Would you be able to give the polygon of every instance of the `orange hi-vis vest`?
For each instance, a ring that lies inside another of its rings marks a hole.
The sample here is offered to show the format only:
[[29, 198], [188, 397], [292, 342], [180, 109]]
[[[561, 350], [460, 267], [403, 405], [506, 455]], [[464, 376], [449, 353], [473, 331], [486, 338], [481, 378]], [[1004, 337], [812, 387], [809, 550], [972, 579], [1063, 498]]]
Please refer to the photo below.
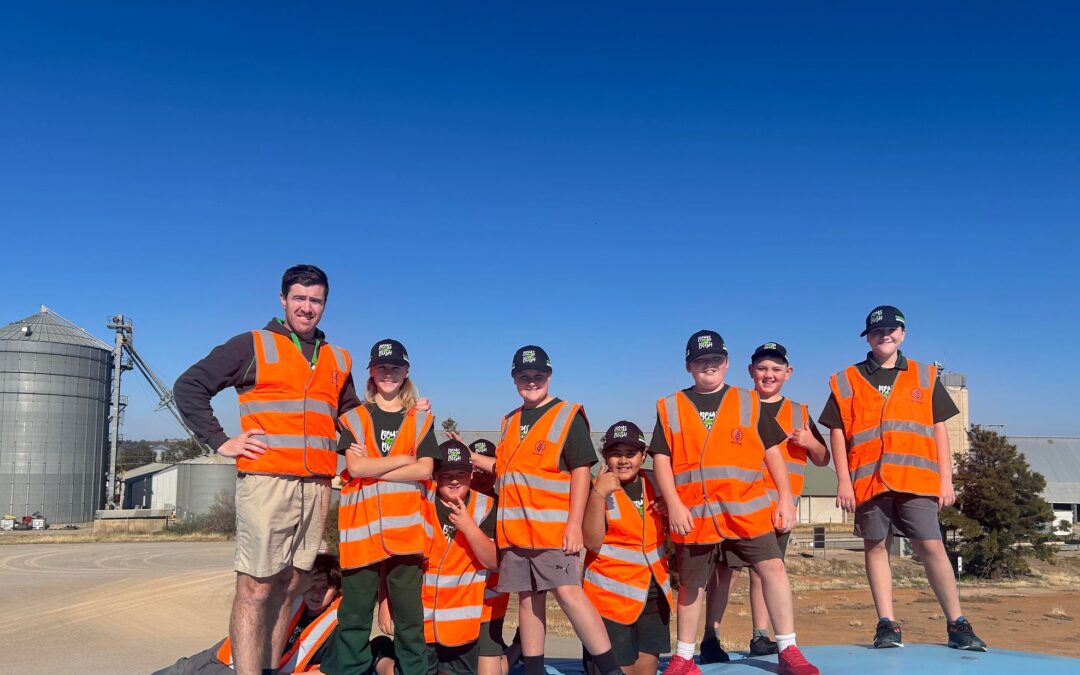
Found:
[[[789, 439], [779, 446], [784, 455], [789, 478], [789, 483], [794, 503], [797, 505], [803, 490], [805, 478], [805, 473], [808, 453], [806, 449]], [[779, 426], [789, 435], [797, 428], [808, 426], [809, 413], [806, 405], [785, 398], [782, 403], [777, 413], [776, 420]], [[771, 500], [775, 503], [779, 497], [774, 480], [767, 469], [764, 473], [766, 484], [766, 490]]]
[[312, 664], [312, 660], [333, 633], [338, 623], [337, 612], [341, 600], [339, 596], [324, 612], [305, 628], [296, 641], [283, 657], [279, 669], [281, 673], [305, 672], [317, 669], [317, 664]]
[[[374, 478], [353, 478], [343, 470], [339, 510], [339, 553], [342, 570], [368, 566], [395, 555], [415, 555], [425, 553], [426, 537], [432, 536], [424, 513], [431, 506], [424, 498], [425, 486], [419, 481], [391, 481]], [[415, 455], [421, 441], [432, 427], [433, 418], [430, 412], [413, 410], [407, 412], [387, 456]], [[370, 413], [364, 405], [342, 414], [342, 424], [373, 453], [378, 453], [380, 446], [374, 434], [374, 424]]]
[[643, 479], [644, 515], [639, 514], [638, 509], [623, 489], [616, 490], [608, 499], [606, 513], [607, 530], [601, 548], [597, 551], [589, 550], [586, 556], [583, 588], [586, 595], [601, 615], [608, 620], [627, 625], [634, 624], [643, 613], [652, 579], [663, 591], [671, 608], [672, 602], [666, 551], [666, 524], [662, 516], [650, 507], [657, 498], [651, 479], [645, 472], [641, 472]]
[[351, 358], [344, 349], [328, 344], [321, 345], [314, 367], [288, 337], [268, 330], [252, 331], [255, 352], [256, 384], [239, 395], [241, 429], [262, 429], [267, 434], [255, 437], [269, 445], [267, 451], [256, 459], [237, 457], [237, 472], [308, 477], [314, 476], [331, 477], [337, 473], [336, 430], [337, 408], [341, 392], [351, 369]]
[[569, 514], [571, 473], [559, 469], [559, 460], [574, 417], [582, 408], [579, 404], [560, 401], [540, 417], [522, 439], [520, 433], [521, 408], [503, 420], [502, 436], [496, 451], [496, 466], [498, 505], [497, 544], [499, 548], [516, 547], [534, 549], [561, 549]]
[[[304, 606], [302, 597], [298, 597], [293, 600], [293, 610], [288, 628], [285, 634], [291, 634], [296, 628], [304, 613]], [[227, 636], [219, 647], [216, 654], [216, 659], [227, 666], [233, 667], [233, 663], [231, 649], [231, 639]], [[284, 661], [284, 655], [281, 660]]]
[[838, 405], [843, 423], [850, 474], [857, 504], [862, 504], [877, 495], [887, 491], [937, 497], [941, 491], [937, 448], [935, 443], [932, 398], [938, 370], [934, 365], [921, 365], [909, 359], [907, 370], [899, 370], [890, 394], [887, 398], [853, 366], [830, 376], [830, 387]]
[[765, 488], [763, 472], [765, 448], [758, 432], [759, 402], [756, 392], [731, 386], [725, 392], [710, 430], [706, 428], [694, 403], [681, 391], [657, 401], [658, 416], [670, 450], [675, 486], [680, 500], [690, 510], [695, 526], [688, 536], [671, 532], [672, 541], [681, 544], [711, 544], [726, 539], [752, 538], [774, 531], [771, 519], [772, 505]]
[[[422, 599], [423, 604], [425, 641], [446, 646], [461, 646], [478, 639], [485, 612], [485, 594], [489, 572], [472, 551], [465, 535], [458, 530], [449, 542], [443, 534], [434, 509], [430, 509], [428, 516], [433, 534], [429, 540], [428, 555], [424, 564]], [[481, 493], [470, 490], [467, 507], [469, 515], [478, 527], [490, 513], [493, 507], [493, 499]]]

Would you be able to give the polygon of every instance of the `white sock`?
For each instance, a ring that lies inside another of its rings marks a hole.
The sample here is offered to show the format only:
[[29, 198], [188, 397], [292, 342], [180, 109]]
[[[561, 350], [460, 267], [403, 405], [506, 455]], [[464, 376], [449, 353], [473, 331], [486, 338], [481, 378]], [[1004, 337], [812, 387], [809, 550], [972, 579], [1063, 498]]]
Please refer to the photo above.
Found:
[[790, 634], [775, 634], [778, 652], [783, 652], [788, 646], [796, 646], [796, 636], [795, 632]]
[[676, 655], [686, 659], [692, 660], [695, 652], [695, 644], [677, 641], [676, 646]]

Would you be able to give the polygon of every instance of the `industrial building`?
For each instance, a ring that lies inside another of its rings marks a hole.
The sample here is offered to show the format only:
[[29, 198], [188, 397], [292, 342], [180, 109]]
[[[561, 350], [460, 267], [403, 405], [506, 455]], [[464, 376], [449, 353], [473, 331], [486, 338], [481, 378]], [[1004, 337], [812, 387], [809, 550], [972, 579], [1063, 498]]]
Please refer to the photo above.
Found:
[[205, 514], [221, 493], [231, 500], [235, 494], [236, 478], [235, 460], [215, 454], [198, 457], [175, 464], [153, 474], [151, 508], [173, 510], [178, 521], [184, 521]]
[[0, 511], [18, 516], [40, 512], [52, 522], [67, 523], [90, 522], [104, 500], [105, 480], [108, 467], [107, 443], [112, 373], [112, 347], [43, 306], [38, 313], [0, 328]]
[[1008, 441], [1016, 446], [1017, 450], [1024, 456], [1032, 470], [1042, 475], [1046, 480], [1046, 487], [1041, 496], [1050, 504], [1054, 511], [1054, 525], [1065, 519], [1075, 525], [1078, 521], [1078, 511], [1080, 511], [1080, 437], [1038, 437], [1008, 436]]

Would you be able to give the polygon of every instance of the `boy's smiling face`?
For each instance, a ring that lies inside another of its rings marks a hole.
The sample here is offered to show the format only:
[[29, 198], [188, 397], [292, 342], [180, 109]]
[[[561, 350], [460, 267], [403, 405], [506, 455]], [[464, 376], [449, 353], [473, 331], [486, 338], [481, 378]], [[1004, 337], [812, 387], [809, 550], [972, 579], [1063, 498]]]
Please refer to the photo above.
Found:
[[385, 363], [374, 366], [369, 369], [369, 375], [373, 379], [377, 391], [386, 399], [392, 399], [396, 397], [409, 373], [409, 367]]
[[464, 500], [467, 495], [471, 485], [472, 472], [459, 469], [450, 469], [436, 472], [435, 477], [437, 485], [437, 494], [440, 499], [447, 501], [458, 499]]
[[535, 369], [523, 369], [517, 371], [513, 376], [514, 382], [518, 392], [522, 398], [526, 408], [533, 408], [543, 403], [548, 397], [550, 374], [544, 371]]
[[787, 381], [793, 371], [791, 367], [778, 357], [770, 357], [766, 356], [757, 360], [749, 366], [749, 373], [754, 383], [755, 389], [762, 399], [767, 399], [779, 394], [783, 384]]
[[894, 328], [880, 328], [869, 331], [866, 338], [875, 359], [878, 363], [883, 363], [889, 359], [895, 354], [905, 339], [906, 333], [904, 329], [900, 327]]
[[312, 573], [309, 585], [303, 596], [304, 603], [310, 612], [321, 612], [327, 609], [337, 594], [337, 589], [330, 586], [326, 573]]
[[708, 393], [715, 392], [723, 386], [726, 373], [729, 363], [727, 357], [717, 354], [707, 354], [691, 361], [685, 366], [694, 380], [694, 390], [700, 393]]
[[624, 443], [619, 443], [605, 450], [603, 454], [608, 470], [612, 473], [623, 483], [634, 480], [638, 474], [644, 459], [644, 451]]

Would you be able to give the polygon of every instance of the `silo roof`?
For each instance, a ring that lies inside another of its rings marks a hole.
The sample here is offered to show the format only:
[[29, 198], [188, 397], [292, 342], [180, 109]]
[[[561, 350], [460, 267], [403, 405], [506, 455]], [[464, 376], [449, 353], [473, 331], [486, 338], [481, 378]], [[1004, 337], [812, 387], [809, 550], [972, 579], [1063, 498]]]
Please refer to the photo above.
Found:
[[235, 458], [225, 457], [216, 453], [197, 456], [178, 463], [181, 464], [214, 465], [234, 465], [236, 462]]
[[43, 305], [38, 312], [21, 320], [13, 322], [0, 329], [0, 340], [26, 342], [39, 342], [83, 346], [110, 351], [112, 347]]

